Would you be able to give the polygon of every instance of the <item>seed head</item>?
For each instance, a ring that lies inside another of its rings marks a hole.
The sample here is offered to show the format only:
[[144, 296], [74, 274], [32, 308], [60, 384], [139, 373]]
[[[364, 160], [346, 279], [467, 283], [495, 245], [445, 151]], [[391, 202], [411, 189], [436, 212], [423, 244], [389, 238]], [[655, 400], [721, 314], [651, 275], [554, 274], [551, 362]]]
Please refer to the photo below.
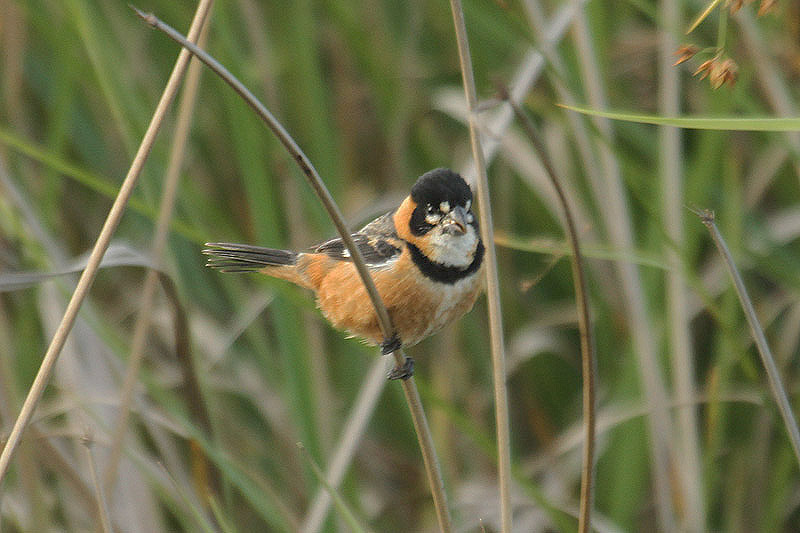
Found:
[[672, 55], [679, 56], [677, 60], [672, 65], [675, 66], [679, 65], [690, 59], [699, 51], [698, 47], [692, 44], [686, 44], [679, 47]]

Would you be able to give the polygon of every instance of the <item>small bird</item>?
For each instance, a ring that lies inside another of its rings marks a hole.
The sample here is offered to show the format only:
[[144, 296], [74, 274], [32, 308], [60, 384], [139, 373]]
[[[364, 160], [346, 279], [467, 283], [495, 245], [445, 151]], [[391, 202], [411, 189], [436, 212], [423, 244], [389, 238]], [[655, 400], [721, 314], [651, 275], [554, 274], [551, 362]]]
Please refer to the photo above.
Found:
[[[387, 309], [397, 333], [397, 338], [384, 340], [377, 316], [348, 250], [340, 238], [321, 243], [308, 253], [229, 243], [207, 243], [203, 253], [209, 256], [207, 266], [226, 272], [257, 272], [289, 281], [313, 291], [323, 315], [336, 327], [375, 345], [380, 344], [385, 355], [402, 346], [412, 346], [468, 312], [473, 306], [483, 286], [482, 270], [484, 249], [472, 209], [472, 190], [460, 175], [448, 169], [440, 168], [426, 173], [419, 178], [399, 207], [375, 219], [352, 236], [368, 267], [377, 289]], [[390, 371], [389, 379], [406, 379], [413, 374], [413, 360], [407, 358], [406, 363]]]

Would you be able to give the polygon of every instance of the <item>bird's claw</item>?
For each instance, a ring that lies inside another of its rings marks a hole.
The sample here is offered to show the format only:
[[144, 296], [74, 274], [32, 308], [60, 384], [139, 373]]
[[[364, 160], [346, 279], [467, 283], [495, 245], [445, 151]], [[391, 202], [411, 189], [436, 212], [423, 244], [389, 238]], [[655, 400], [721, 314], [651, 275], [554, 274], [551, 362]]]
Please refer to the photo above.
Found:
[[388, 373], [387, 378], [389, 380], [406, 380], [412, 377], [414, 372], [414, 360], [410, 357], [406, 356], [403, 364], [393, 367], [391, 371]]
[[402, 345], [402, 343], [398, 334], [394, 332], [394, 335], [389, 339], [385, 339], [381, 344], [381, 351], [382, 355], [388, 355], [400, 349]]

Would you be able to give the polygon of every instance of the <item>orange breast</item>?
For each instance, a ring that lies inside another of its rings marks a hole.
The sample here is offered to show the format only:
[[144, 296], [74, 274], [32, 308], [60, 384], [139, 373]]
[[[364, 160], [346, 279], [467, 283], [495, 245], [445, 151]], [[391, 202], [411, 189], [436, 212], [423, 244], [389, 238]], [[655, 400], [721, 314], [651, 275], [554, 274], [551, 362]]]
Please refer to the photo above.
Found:
[[[422, 276], [413, 264], [409, 252], [405, 251], [390, 268], [376, 269], [372, 273], [376, 285], [404, 345], [411, 346], [440, 329], [447, 323], [460, 317], [471, 309], [480, 291], [482, 277], [479, 271], [471, 277], [452, 284], [436, 283]], [[384, 340], [373, 306], [353, 264], [349, 262], [338, 262], [321, 278], [317, 290], [318, 304], [325, 317], [336, 327], [344, 330], [373, 344], [378, 344]]]

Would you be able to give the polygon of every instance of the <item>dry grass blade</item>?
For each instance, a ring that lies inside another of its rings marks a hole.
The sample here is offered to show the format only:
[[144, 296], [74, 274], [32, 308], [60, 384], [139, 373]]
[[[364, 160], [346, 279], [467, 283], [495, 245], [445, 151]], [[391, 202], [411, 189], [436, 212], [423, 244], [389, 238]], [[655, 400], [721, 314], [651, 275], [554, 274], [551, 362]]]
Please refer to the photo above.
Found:
[[516, 103], [508, 99], [506, 91], [504, 98], [511, 106], [517, 118], [541, 159], [543, 166], [555, 189], [563, 210], [570, 245], [572, 252], [571, 261], [578, 313], [578, 324], [580, 333], [582, 356], [583, 398], [583, 413], [585, 438], [582, 469], [579, 526], [578, 530], [582, 533], [588, 533], [591, 529], [591, 511], [593, 503], [596, 408], [595, 380], [596, 366], [595, 345], [592, 333], [586, 276], [583, 257], [580, 247], [578, 234], [570, 206], [555, 169], [544, 144], [535, 130], [529, 118]]
[[[167, 112], [177, 92], [191, 56], [187, 51], [182, 51], [179, 56], [129, 170], [122, 184], [93, 248], [85, 269], [81, 275], [60, 323], [49, 346], [17, 419], [0, 456], [0, 483], [5, 476], [12, 457], [44, 391], [69, 333], [77, 318], [78, 312], [92, 285], [104, 254], [123, 215], [146, 160], [151, 150]], [[205, 0], [199, 5], [190, 29], [189, 35], [196, 39], [199, 33], [202, 22], [205, 18], [209, 1]]]
[[512, 528], [512, 515], [510, 489], [511, 480], [510, 423], [507, 394], [504, 345], [496, 254], [494, 246], [493, 225], [484, 152], [480, 140], [480, 133], [477, 121], [477, 97], [464, 16], [460, 0], [450, 0], [453, 16], [464, 88], [468, 109], [471, 145], [477, 174], [476, 185], [480, 209], [479, 214], [482, 240], [486, 243], [486, 269], [487, 291], [495, 399], [495, 411], [498, 453], [498, 474], [502, 531], [509, 533]]
[[693, 210], [700, 218], [702, 222], [708, 229], [715, 244], [723, 259], [734, 284], [735, 289], [766, 371], [772, 393], [784, 422], [798, 465], [800, 465], [800, 431], [785, 389], [782, 383], [778, 369], [742, 279], [729, 250], [715, 222], [715, 216], [712, 210]]
[[[373, 282], [363, 258], [353, 240], [336, 203], [310, 160], [283, 126], [261, 102], [224, 67], [206, 52], [189, 42], [179, 33], [153, 15], [134, 9], [145, 22], [164, 33], [192, 53], [225, 81], [258, 115], [278, 138], [301, 169], [329, 215], [348, 250], [376, 311], [384, 338], [388, 340], [396, 338], [395, 331], [388, 313]], [[441, 531], [452, 531], [452, 526], [443, 485], [443, 481], [431, 434], [414, 380], [410, 378], [401, 381], [421, 449], [428, 479], [430, 485]], [[405, 363], [406, 359], [402, 347], [392, 351], [399, 368]]]

